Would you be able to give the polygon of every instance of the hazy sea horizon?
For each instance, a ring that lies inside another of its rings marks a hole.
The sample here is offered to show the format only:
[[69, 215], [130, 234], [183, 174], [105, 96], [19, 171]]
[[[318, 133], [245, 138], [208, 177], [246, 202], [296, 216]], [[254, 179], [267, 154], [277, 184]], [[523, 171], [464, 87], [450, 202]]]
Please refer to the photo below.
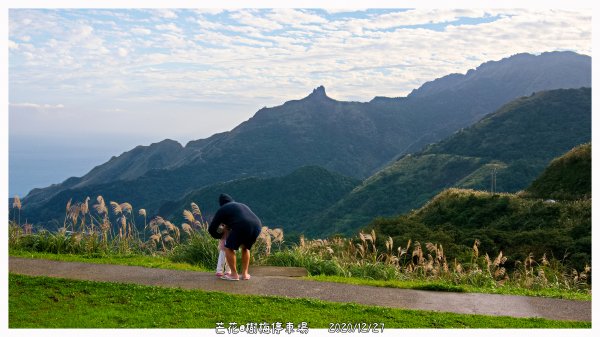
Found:
[[150, 141], [145, 142], [138, 139], [122, 138], [111, 138], [106, 142], [98, 142], [97, 137], [75, 138], [50, 138], [10, 135], [9, 142], [9, 198], [17, 195], [23, 198], [34, 188], [41, 188], [60, 183], [69, 178], [83, 176], [96, 166], [103, 164], [113, 156], [117, 156], [132, 149], [138, 145], [150, 145]]

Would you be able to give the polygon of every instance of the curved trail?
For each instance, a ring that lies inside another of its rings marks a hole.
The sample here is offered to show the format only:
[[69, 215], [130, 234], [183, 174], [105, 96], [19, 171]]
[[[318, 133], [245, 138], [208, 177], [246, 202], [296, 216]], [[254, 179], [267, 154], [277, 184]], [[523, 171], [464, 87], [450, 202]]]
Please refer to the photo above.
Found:
[[206, 291], [218, 291], [236, 294], [279, 296], [294, 298], [311, 298], [335, 302], [347, 302], [370, 305], [408, 309], [500, 316], [523, 317], [538, 317], [555, 320], [591, 321], [591, 302], [522, 296], [468, 293], [452, 293], [353, 285], [337, 283], [319, 282], [288, 277], [261, 276], [257, 273], [248, 281], [231, 282], [217, 279], [213, 273], [171, 270], [130, 266], [56, 261], [10, 257], [8, 270], [12, 273], [34, 276], [44, 276], [83, 280], [110, 282], [131, 283], [154, 286], [173, 287], [188, 289], [200, 289]]

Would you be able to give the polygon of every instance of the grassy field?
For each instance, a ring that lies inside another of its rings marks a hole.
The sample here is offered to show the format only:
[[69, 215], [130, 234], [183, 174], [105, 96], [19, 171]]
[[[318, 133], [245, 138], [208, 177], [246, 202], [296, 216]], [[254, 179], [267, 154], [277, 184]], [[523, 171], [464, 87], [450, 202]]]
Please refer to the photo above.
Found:
[[109, 264], [146, 267], [151, 268], [156, 268], [178, 270], [201, 271], [208, 271], [208, 269], [198, 266], [194, 266], [190, 264], [173, 262], [169, 258], [162, 256], [138, 255], [140, 254], [124, 255], [90, 256], [75, 254], [58, 254], [42, 252], [36, 252], [10, 249], [9, 255], [17, 257], [43, 259], [58, 261], [91, 263], [104, 264]]
[[342, 304], [306, 299], [290, 299], [275, 297], [233, 295], [221, 293], [110, 283], [79, 281], [42, 277], [32, 277], [9, 274], [9, 328], [215, 328], [217, 322], [223, 322], [226, 328], [233, 321], [239, 325], [249, 323], [283, 323], [292, 322], [295, 326], [305, 321], [309, 328], [329, 328], [329, 323], [358, 322], [383, 323], [386, 328], [591, 328], [591, 322], [567, 322], [538, 319], [524, 319], [442, 313], [374, 307], [351, 304]]

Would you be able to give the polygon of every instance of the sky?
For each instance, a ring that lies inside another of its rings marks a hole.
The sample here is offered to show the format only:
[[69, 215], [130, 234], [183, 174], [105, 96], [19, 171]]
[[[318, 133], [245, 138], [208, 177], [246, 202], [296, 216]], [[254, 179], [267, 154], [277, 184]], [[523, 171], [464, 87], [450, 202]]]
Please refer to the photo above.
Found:
[[10, 193], [24, 195], [33, 187], [43, 187], [75, 175], [79, 176], [110, 158], [132, 148], [169, 138], [185, 143], [231, 129], [249, 118], [262, 107], [279, 105], [288, 100], [305, 97], [317, 86], [324, 85], [329, 96], [338, 100], [369, 101], [375, 96], [405, 96], [425, 82], [454, 72], [463, 73], [485, 62], [525, 52], [538, 54], [545, 51], [568, 50], [591, 55], [591, 11], [575, 9], [453, 9], [449, 8], [343, 9], [230, 9], [8, 9], [8, 82]]
[[9, 90], [10, 132], [19, 135], [47, 133], [72, 134], [107, 133], [152, 135], [156, 139], [171, 138], [185, 142], [230, 129], [264, 106], [271, 106], [308, 95], [317, 86], [324, 85], [331, 97], [341, 100], [367, 101], [376, 96], [404, 96], [425, 82], [453, 72], [464, 72], [488, 60], [495, 60], [522, 52], [537, 53], [556, 50], [569, 50], [591, 55], [591, 14], [584, 11], [544, 10], [514, 10], [392, 9], [360, 10], [284, 9], [200, 10], [10, 9], [9, 14]]

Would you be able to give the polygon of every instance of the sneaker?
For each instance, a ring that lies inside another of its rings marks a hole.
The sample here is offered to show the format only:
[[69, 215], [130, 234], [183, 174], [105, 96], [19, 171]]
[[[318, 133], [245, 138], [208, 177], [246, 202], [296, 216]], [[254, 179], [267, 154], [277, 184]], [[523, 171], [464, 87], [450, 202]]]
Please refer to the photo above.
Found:
[[222, 277], [225, 275], [221, 272], [216, 272], [216, 277]]

